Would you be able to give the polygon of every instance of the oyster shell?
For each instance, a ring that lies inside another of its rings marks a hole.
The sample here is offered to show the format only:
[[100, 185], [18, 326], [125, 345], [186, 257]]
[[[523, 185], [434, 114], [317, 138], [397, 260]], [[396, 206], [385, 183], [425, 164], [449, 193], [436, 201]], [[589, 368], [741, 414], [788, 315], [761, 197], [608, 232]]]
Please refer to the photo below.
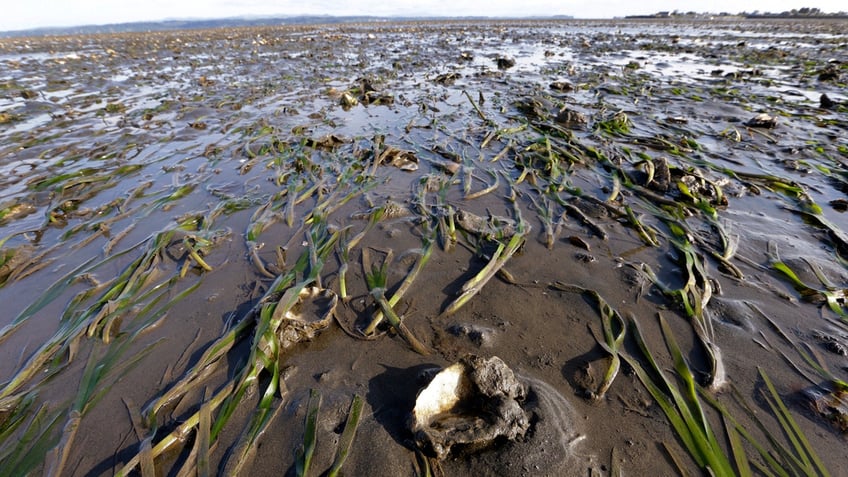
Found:
[[[294, 304], [287, 309], [279, 305], [271, 321], [279, 322], [275, 335], [276, 343], [272, 344], [267, 336], [263, 336], [259, 345], [267, 355], [272, 355], [273, 349], [278, 346], [282, 350], [290, 348], [298, 343], [312, 340], [318, 333], [326, 328], [331, 324], [338, 299], [337, 295], [331, 290], [312, 286], [303, 288], [299, 293]], [[284, 295], [280, 301], [285, 302], [287, 297]]]
[[416, 444], [423, 450], [429, 452], [441, 460], [449, 454], [453, 446], [460, 446], [470, 452], [490, 446], [499, 438], [514, 440], [524, 435], [529, 427], [529, 418], [519, 402], [526, 398], [526, 387], [518, 382], [512, 370], [498, 357], [484, 358], [468, 354], [458, 362], [441, 370], [418, 395], [412, 415], [411, 426]]

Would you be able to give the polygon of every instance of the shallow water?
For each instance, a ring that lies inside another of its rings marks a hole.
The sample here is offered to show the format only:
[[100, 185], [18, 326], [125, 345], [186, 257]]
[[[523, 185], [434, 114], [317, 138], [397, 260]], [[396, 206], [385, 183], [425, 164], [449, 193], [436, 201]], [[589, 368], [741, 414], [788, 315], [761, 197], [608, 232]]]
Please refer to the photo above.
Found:
[[[452, 317], [441, 315], [465, 282], [487, 263], [475, 255], [473, 233], [459, 234], [471, 248], [438, 242], [428, 263], [396, 310], [432, 354], [419, 356], [391, 331], [373, 341], [353, 338], [335, 325], [279, 357], [286, 387], [273, 397], [274, 416], [254, 449], [253, 474], [293, 474], [310, 387], [323, 394], [315, 467], [329, 468], [352, 394], [365, 396], [366, 411], [346, 469], [353, 475], [406, 475], [417, 464], [405, 425], [424, 368], [449, 364], [468, 352], [501, 357], [537, 394], [534, 434], [490, 452], [452, 457], [441, 464], [445, 475], [606, 475], [617, 465], [633, 476], [676, 473], [669, 451], [687, 468], [696, 468], [659, 408], [626, 364], [599, 403], [585, 397], [598, 389], [609, 362], [595, 299], [552, 285], [558, 282], [595, 291], [621, 315], [638, 321], [651, 351], [671, 369], [656, 314], [665, 316], [701, 384], [711, 384], [710, 362], [694, 331], [698, 322], [644, 273], [646, 264], [670, 290], [687, 284], [687, 245], [705, 269], [693, 289], [715, 295], [702, 312], [711, 342], [720, 349], [728, 382], [717, 395], [749, 429], [755, 428], [726, 390], [731, 386], [767, 417], [757, 366], [768, 374], [827, 467], [838, 472], [845, 436], [799, 391], [830, 379], [805, 362], [798, 350], [815, 355], [836, 379], [846, 380], [846, 359], [821, 333], [848, 347], [844, 300], [846, 246], [844, 200], [848, 182], [848, 60], [845, 22], [580, 22], [574, 21], [314, 26], [93, 36], [4, 39], [0, 43], [0, 237], [7, 258], [0, 270], [0, 298], [6, 306], [0, 337], [3, 425], [2, 467], [40, 473], [50, 448], [67, 449], [64, 474], [110, 475], [138, 453], [139, 443], [154, 432], [150, 422], [134, 427], [130, 416], [176, 385], [230, 327], [250, 319], [275, 277], [292, 267], [309, 244], [310, 212], [334, 204], [325, 220], [336, 230], [351, 225], [348, 240], [368, 226], [358, 217], [389, 200], [411, 207], [413, 216], [383, 218], [347, 256], [331, 253], [320, 273], [324, 285], [339, 292], [339, 262], [347, 262], [350, 301], [339, 308], [337, 320], [352, 330], [368, 320], [374, 309], [360, 260], [363, 247], [396, 254], [387, 276], [390, 294], [403, 280], [439, 217], [452, 209], [524, 220], [531, 228], [523, 246], [506, 264], [512, 283], [496, 277]], [[205, 389], [215, 394], [239, 376], [251, 352], [252, 327], [200, 385], [150, 418], [159, 425], [153, 443], [200, 409]], [[243, 399], [211, 450], [212, 465], [224, 469], [269, 380], [265, 371], [255, 392]], [[415, 172], [369, 162], [388, 146], [413, 152], [419, 163]], [[809, 287], [838, 297], [832, 307], [808, 298], [775, 268], [785, 262]], [[193, 465], [192, 439], [156, 461], [163, 470]], [[75, 400], [87, 403], [74, 440], [59, 440]], [[665, 192], [645, 180], [664, 157], [675, 179]], [[93, 391], [80, 384], [88, 365], [107, 364]], [[456, 326], [492, 330], [483, 341], [452, 332]], [[778, 118], [773, 129], [746, 125], [759, 112]], [[562, 109], [581, 112], [585, 120], [567, 124], [556, 119]], [[22, 447], [15, 441], [28, 430], [44, 439]], [[138, 285], [117, 295], [106, 292], [124, 281]], [[643, 360], [629, 331], [624, 347]], [[209, 270], [187, 254], [196, 245]], [[362, 95], [363, 78], [373, 90], [371, 105]], [[516, 66], [498, 69], [497, 58], [513, 58]], [[442, 191], [422, 191], [424, 181], [442, 184]], [[331, 133], [343, 141], [327, 147], [320, 141]], [[551, 89], [554, 81], [568, 82], [572, 90]], [[837, 104], [819, 107], [822, 93]], [[586, 197], [608, 204], [593, 209]], [[344, 92], [359, 99], [345, 106]]]

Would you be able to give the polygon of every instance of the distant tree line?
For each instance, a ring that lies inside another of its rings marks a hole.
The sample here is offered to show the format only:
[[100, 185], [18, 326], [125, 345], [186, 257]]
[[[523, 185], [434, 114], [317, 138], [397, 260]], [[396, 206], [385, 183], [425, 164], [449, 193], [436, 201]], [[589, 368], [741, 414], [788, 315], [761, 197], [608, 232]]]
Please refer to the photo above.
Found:
[[761, 12], [757, 10], [752, 12], [730, 13], [726, 12], [716, 13], [694, 12], [695, 11], [683, 12], [678, 10], [670, 11], [662, 11], [648, 15], [633, 15], [626, 18], [701, 18], [724, 17], [765, 18], [848, 18], [848, 12], [843, 11], [837, 12], [823, 12], [820, 8], [810, 7], [799, 8], [778, 13], [772, 12]]
[[811, 18], [848, 17], [848, 13], [842, 11], [829, 13], [821, 11], [821, 9], [812, 7], [804, 7], [804, 8], [788, 10], [780, 13], [762, 12], [756, 11], [749, 13], [744, 12], [740, 15], [750, 18], [767, 18], [771, 17], [780, 18]]

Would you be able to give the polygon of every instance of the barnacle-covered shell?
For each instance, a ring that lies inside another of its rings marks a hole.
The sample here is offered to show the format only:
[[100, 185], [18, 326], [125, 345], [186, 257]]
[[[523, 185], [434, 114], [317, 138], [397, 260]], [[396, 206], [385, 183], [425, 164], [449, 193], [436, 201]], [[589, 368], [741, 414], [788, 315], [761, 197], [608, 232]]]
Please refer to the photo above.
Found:
[[512, 440], [524, 435], [529, 426], [529, 420], [519, 401], [523, 401], [526, 395], [526, 388], [517, 381], [514, 374], [500, 358], [494, 357], [488, 359], [473, 355], [467, 355], [458, 362], [443, 369], [433, 379], [418, 395], [412, 415], [411, 425], [417, 445], [441, 459], [447, 455], [453, 446], [461, 446], [470, 452], [490, 446], [496, 439], [501, 437]]

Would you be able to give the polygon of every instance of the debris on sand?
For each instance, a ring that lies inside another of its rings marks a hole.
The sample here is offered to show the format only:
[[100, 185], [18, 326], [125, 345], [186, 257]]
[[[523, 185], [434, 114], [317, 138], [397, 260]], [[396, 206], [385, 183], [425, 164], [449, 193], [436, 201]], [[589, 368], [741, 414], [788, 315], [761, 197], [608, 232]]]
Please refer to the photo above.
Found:
[[[304, 288], [298, 295], [295, 305], [274, 319], [279, 320], [281, 324], [278, 330], [279, 346], [283, 349], [287, 349], [298, 343], [310, 341], [321, 331], [325, 329], [330, 325], [338, 300], [336, 294], [330, 290], [312, 286]], [[260, 347], [264, 348], [270, 345], [263, 339], [260, 343]], [[277, 310], [284, 310], [283, 306]]]
[[454, 72], [448, 72], [450, 73], [439, 74], [434, 80], [437, 84], [441, 84], [446, 86], [453, 85], [457, 79], [461, 78], [462, 76], [461, 74]]
[[845, 388], [834, 383], [828, 383], [821, 385], [812, 387], [803, 391], [804, 395], [809, 399], [812, 408], [817, 413], [833, 424], [843, 435], [848, 433], [848, 392]]
[[440, 371], [418, 396], [413, 410], [411, 428], [417, 446], [443, 460], [455, 445], [471, 452], [489, 447], [499, 438], [511, 440], [524, 436], [530, 425], [528, 417], [521, 405], [527, 394], [525, 386], [518, 382], [512, 370], [498, 357], [484, 358], [473, 355], [467, 355], [458, 362]]
[[488, 219], [470, 212], [462, 210], [457, 210], [455, 218], [457, 225], [467, 232], [480, 236], [487, 239], [507, 239], [512, 237], [516, 232], [516, 226], [515, 221], [509, 218], [490, 215]]
[[760, 113], [745, 123], [748, 127], [763, 128], [773, 128], [777, 126], [777, 118], [770, 115], [766, 113]]
[[346, 110], [358, 104], [369, 105], [390, 105], [394, 103], [394, 97], [390, 94], [379, 91], [375, 88], [371, 80], [367, 78], [358, 78], [350, 88], [342, 93], [340, 103]]
[[503, 70], [508, 69], [514, 67], [516, 63], [515, 59], [508, 57], [498, 57], [496, 60], [497, 68]]
[[578, 111], [572, 109], [564, 108], [559, 111], [555, 119], [556, 122], [570, 128], [578, 128], [586, 126], [588, 122], [586, 115]]
[[827, 94], [822, 94], [820, 97], [820, 107], [823, 109], [830, 109], [837, 105], [837, 103], [832, 100]]
[[385, 150], [380, 154], [377, 162], [382, 165], [390, 165], [398, 168], [401, 170], [410, 172], [415, 171], [418, 169], [419, 160], [413, 151], [404, 150], [391, 146], [387, 146]]
[[351, 142], [350, 139], [333, 134], [327, 134], [316, 139], [314, 138], [307, 138], [304, 144], [308, 147], [325, 151], [333, 151], [343, 145]]
[[554, 90], [562, 92], [570, 92], [574, 90], [574, 86], [570, 83], [565, 81], [555, 81], [550, 84], [549, 87]]

